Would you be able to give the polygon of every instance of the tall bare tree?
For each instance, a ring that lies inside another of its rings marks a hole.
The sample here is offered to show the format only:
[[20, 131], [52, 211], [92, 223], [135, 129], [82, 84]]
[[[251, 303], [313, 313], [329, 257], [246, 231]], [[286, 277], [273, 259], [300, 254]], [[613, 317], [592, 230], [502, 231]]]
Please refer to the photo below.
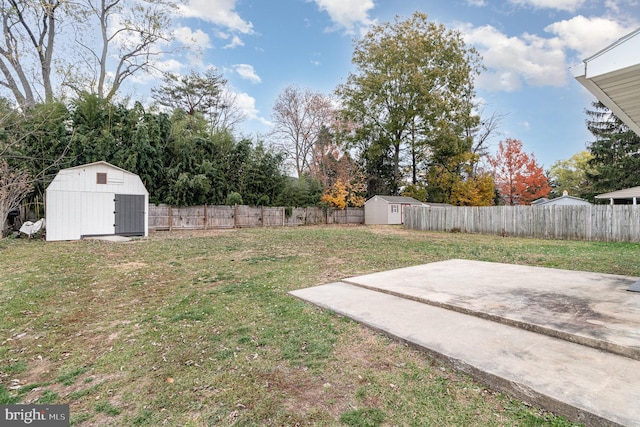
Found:
[[112, 99], [124, 81], [135, 74], [148, 71], [152, 68], [153, 59], [163, 54], [162, 45], [166, 46], [172, 39], [170, 29], [171, 15], [176, 3], [169, 0], [84, 0], [84, 5], [90, 25], [99, 27], [100, 35], [97, 46], [87, 44], [79, 39], [79, 43], [85, 48], [85, 59], [93, 73], [92, 88], [97, 95], [108, 100]]
[[331, 100], [328, 96], [309, 90], [303, 90], [295, 86], [288, 86], [279, 94], [273, 107], [272, 118], [274, 125], [272, 135], [277, 139], [279, 147], [293, 164], [297, 175], [301, 176], [309, 170], [315, 148], [321, 138], [323, 130], [333, 125], [335, 112]]
[[67, 85], [77, 91], [89, 91], [107, 99], [113, 98], [125, 80], [136, 74], [151, 70], [155, 58], [161, 55], [172, 39], [170, 23], [176, 0], [0, 0], [0, 18], [2, 29], [0, 36], [0, 87], [6, 88], [12, 95], [17, 105], [25, 108], [42, 101], [51, 102], [59, 93], [55, 91], [62, 85]]
[[[40, 100], [49, 101], [53, 100], [52, 68], [54, 49], [54, 41], [57, 29], [57, 23], [62, 13], [61, 9], [66, 3], [62, 0], [0, 0], [0, 18], [2, 22], [2, 34], [0, 38], [0, 70], [2, 74], [0, 85], [10, 90], [19, 106], [31, 106]], [[43, 88], [35, 87], [36, 82], [41, 82]], [[40, 97], [39, 90], [44, 92]]]

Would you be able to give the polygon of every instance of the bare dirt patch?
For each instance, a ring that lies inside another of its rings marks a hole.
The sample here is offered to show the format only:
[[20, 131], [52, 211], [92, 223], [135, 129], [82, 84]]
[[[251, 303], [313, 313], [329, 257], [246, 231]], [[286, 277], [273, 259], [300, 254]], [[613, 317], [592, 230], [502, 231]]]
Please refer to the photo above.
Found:
[[52, 363], [47, 359], [39, 357], [34, 360], [30, 365], [28, 371], [27, 369], [28, 374], [25, 378], [21, 378], [21, 382], [24, 384], [38, 383], [43, 381], [43, 379], [48, 377], [52, 368]]
[[327, 378], [315, 376], [309, 371], [302, 368], [286, 368], [280, 367], [265, 377], [265, 383], [268, 389], [273, 389], [280, 393], [284, 393], [286, 397], [283, 402], [284, 407], [291, 412], [306, 415], [316, 412], [323, 412], [329, 414], [332, 418], [337, 418], [348, 409], [348, 396], [353, 394], [353, 389], [345, 384], [339, 382], [337, 378]]
[[409, 230], [400, 225], [371, 225], [367, 226], [367, 230], [375, 234], [387, 236], [392, 235], [404, 235], [411, 234], [412, 230]]
[[395, 352], [401, 344], [394, 341], [389, 341], [369, 329], [361, 328], [357, 328], [352, 335], [342, 337], [336, 344], [335, 354], [342, 365], [347, 366], [347, 370], [355, 370], [370, 369], [378, 372], [383, 371], [389, 371], [394, 368], [393, 359], [389, 357], [389, 354]]
[[127, 272], [139, 269], [144, 267], [148, 265], [147, 264], [142, 262], [125, 262], [127, 263], [123, 263], [112, 266], [112, 268]]

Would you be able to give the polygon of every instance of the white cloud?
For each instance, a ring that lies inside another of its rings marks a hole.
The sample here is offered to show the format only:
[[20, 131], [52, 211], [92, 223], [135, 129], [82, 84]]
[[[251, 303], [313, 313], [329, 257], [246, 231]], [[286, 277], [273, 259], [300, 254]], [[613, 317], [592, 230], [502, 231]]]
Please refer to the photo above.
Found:
[[224, 46], [224, 49], [228, 49], [233, 48], [240, 46], [244, 46], [244, 42], [238, 36], [234, 35], [232, 38], [230, 43]]
[[230, 30], [244, 34], [253, 34], [253, 24], [242, 19], [235, 10], [236, 0], [189, 0], [184, 4], [179, 5], [179, 10], [184, 17], [191, 18], [199, 18]]
[[467, 43], [476, 47], [483, 58], [483, 63], [487, 68], [477, 80], [478, 87], [490, 90], [515, 91], [521, 88], [524, 83], [531, 86], [561, 86], [567, 82], [567, 70], [565, 56], [561, 42], [557, 38], [545, 39], [535, 35], [525, 34], [519, 37], [509, 37], [490, 25], [474, 28], [469, 25], [461, 30]]
[[634, 30], [637, 24], [623, 24], [613, 19], [599, 17], [589, 18], [579, 15], [573, 18], [553, 23], [544, 28], [547, 37], [527, 33], [517, 36], [508, 36], [492, 26], [473, 27], [470, 23], [459, 28], [464, 35], [466, 42], [476, 48], [483, 58], [483, 64], [488, 68], [477, 78], [477, 86], [482, 89], [501, 91], [514, 91], [519, 89], [525, 84], [531, 86], [562, 86], [568, 82], [568, 67], [596, 53], [624, 35]]
[[487, 5], [486, 1], [484, 0], [467, 0], [467, 4], [470, 6], [475, 7], [483, 7]]
[[335, 24], [336, 28], [343, 29], [350, 34], [354, 33], [356, 27], [368, 26], [374, 22], [368, 16], [370, 10], [374, 8], [374, 4], [373, 0], [314, 0], [320, 10], [328, 13], [331, 19]]
[[581, 15], [576, 16], [576, 17], [554, 23], [546, 27], [545, 31], [555, 35], [559, 38], [564, 46], [577, 52], [581, 60], [596, 53], [623, 36], [634, 30], [636, 25], [627, 27], [614, 20], [605, 18], [587, 18]]
[[236, 64], [234, 67], [236, 72], [244, 79], [248, 80], [253, 83], [260, 83], [261, 79], [256, 73], [252, 65], [246, 64]]
[[174, 35], [178, 41], [187, 46], [191, 48], [202, 50], [207, 49], [212, 47], [209, 36], [208, 34], [199, 29], [194, 31], [190, 28], [185, 26], [174, 29]]
[[239, 109], [247, 120], [256, 120], [263, 124], [263, 125], [270, 126], [273, 124], [270, 121], [261, 116], [259, 110], [255, 107], [256, 99], [246, 93], [242, 92], [243, 93], [231, 93], [235, 100], [235, 104]]
[[522, 6], [530, 6], [536, 8], [553, 9], [566, 11], [573, 12], [584, 5], [586, 2], [586, 0], [510, 0], [511, 3]]

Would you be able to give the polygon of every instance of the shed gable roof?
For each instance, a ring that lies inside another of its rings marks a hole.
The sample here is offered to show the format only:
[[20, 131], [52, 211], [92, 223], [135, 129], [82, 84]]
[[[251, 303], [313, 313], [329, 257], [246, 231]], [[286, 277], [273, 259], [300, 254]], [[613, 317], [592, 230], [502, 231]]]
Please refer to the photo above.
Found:
[[420, 205], [423, 203], [411, 197], [399, 196], [397, 196], [375, 195], [374, 198], [376, 197], [385, 201], [389, 203], [402, 204], [416, 204]]

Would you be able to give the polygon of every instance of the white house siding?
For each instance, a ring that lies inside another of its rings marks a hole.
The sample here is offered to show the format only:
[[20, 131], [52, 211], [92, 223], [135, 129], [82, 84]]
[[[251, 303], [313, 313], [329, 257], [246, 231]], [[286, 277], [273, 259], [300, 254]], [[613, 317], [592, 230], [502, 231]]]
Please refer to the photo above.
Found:
[[[148, 193], [138, 176], [104, 162], [98, 162], [82, 166], [61, 170], [48, 187], [46, 193], [47, 240], [76, 240], [89, 235], [111, 235], [115, 233], [114, 223], [115, 195], [120, 194], [145, 195], [145, 206], [148, 206]], [[97, 184], [97, 173], [107, 173], [107, 184]], [[144, 236], [148, 234], [148, 214], [145, 213]]]

